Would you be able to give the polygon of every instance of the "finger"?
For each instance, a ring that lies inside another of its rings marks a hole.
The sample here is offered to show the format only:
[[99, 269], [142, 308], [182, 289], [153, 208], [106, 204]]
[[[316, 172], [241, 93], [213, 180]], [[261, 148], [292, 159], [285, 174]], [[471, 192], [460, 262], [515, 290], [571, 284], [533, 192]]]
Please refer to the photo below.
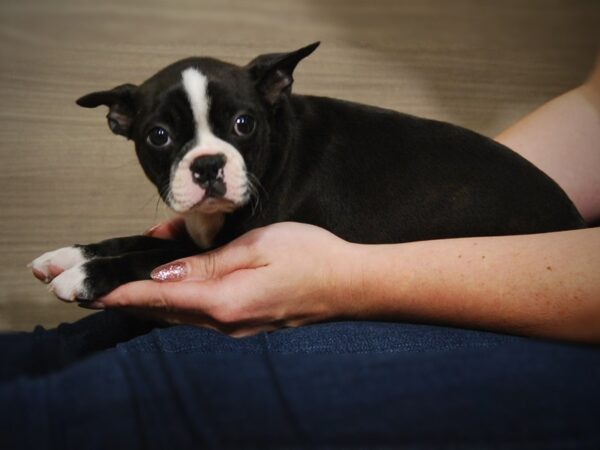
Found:
[[135, 307], [166, 311], [209, 315], [219, 303], [223, 303], [222, 290], [218, 284], [210, 281], [201, 283], [195, 282], [169, 283], [162, 283], [150, 280], [143, 280], [122, 285], [105, 296], [96, 300], [95, 304], [104, 308], [127, 307]]
[[176, 217], [164, 222], [156, 225], [145, 231], [143, 234], [147, 236], [163, 239], [175, 239], [182, 235], [186, 233], [184, 218], [180, 217]]
[[151, 274], [151, 278], [156, 281], [196, 281], [213, 280], [221, 278], [237, 270], [244, 269], [255, 269], [266, 265], [256, 253], [251, 246], [236, 242], [232, 242], [224, 247], [210, 252], [178, 260], [159, 267], [153, 270]]
[[177, 283], [164, 283], [147, 280], [129, 283], [121, 286], [105, 296], [85, 306], [98, 309], [131, 307], [148, 309], [166, 313], [177, 313], [199, 315], [208, 317], [216, 323], [225, 324], [258, 323], [262, 324], [273, 321], [262, 316], [258, 317], [252, 305], [253, 301], [258, 295], [257, 291], [256, 270], [239, 270], [219, 280], [197, 281], [184, 281]]

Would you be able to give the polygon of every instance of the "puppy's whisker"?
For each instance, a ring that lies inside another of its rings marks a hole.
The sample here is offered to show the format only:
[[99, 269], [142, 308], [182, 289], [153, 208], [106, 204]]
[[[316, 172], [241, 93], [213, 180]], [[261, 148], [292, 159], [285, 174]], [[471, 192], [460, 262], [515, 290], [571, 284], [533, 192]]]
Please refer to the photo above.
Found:
[[258, 213], [262, 212], [262, 205], [259, 192], [257, 188], [253, 185], [250, 189], [250, 194], [252, 205], [252, 216], [254, 216]]
[[247, 172], [248, 183], [247, 187], [249, 194], [251, 205], [251, 216], [254, 217], [257, 213], [261, 211], [260, 192], [258, 188], [260, 187], [262, 191], [266, 194], [266, 190], [262, 186], [259, 179], [255, 175], [250, 172]]
[[169, 185], [165, 185], [165, 186], [159, 188], [159, 194], [157, 197], [156, 205], [155, 210], [155, 215], [154, 219], [156, 220], [157, 219], [159, 207], [161, 203], [161, 199], [162, 200], [166, 198], [169, 198], [170, 193], [170, 189]]
[[159, 199], [162, 198], [167, 198], [169, 197], [170, 189], [169, 185], [162, 186], [164, 187], [159, 188]]
[[268, 193], [264, 187], [262, 185], [259, 179], [253, 173], [249, 172], [247, 174], [251, 182], [251, 186], [257, 190], [257, 195], [259, 194], [258, 192], [258, 188], [261, 188], [260, 189], [264, 195], [265, 198], [268, 198]]
[[158, 220], [157, 219], [159, 206], [160, 204], [160, 196], [157, 196], [156, 204], [155, 206], [154, 221]]

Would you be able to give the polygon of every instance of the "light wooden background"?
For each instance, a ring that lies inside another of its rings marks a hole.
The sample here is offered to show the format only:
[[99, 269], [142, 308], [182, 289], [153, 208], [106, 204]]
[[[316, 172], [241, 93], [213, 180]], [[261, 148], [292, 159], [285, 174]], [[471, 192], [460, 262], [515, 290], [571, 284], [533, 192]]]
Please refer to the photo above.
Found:
[[600, 4], [597, 0], [387, 0], [260, 0], [179, 0], [160, 2], [156, 0], [0, 0], [0, 244], [3, 257], [0, 272], [0, 330], [31, 329], [37, 322], [48, 326], [86, 314], [81, 309], [55, 301], [24, 265], [43, 251], [66, 245], [137, 233], [168, 215], [157, 203], [157, 196], [138, 168], [131, 144], [110, 134], [104, 122], [105, 111], [77, 109], [73, 100], [89, 91], [111, 87], [124, 82], [140, 82], [168, 62], [190, 55], [211, 55], [242, 64], [259, 53], [294, 49], [320, 39], [323, 46], [300, 66], [296, 74], [296, 91], [339, 97], [379, 105], [460, 124], [491, 136], [544, 101], [580, 83], [591, 66], [598, 43]]

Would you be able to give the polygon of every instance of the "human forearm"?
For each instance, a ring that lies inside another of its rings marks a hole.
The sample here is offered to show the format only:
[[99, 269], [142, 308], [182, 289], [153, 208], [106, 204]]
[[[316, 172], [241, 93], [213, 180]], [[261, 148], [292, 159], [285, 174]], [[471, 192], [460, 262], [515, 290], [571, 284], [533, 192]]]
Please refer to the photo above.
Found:
[[593, 342], [600, 342], [600, 229], [521, 236], [491, 237], [443, 240], [376, 246], [357, 246], [357, 270], [353, 271], [351, 302], [347, 307], [352, 316], [427, 321], [511, 332], [526, 335]]
[[590, 222], [600, 220], [600, 184], [596, 182], [600, 165], [600, 58], [590, 78], [582, 85], [548, 102], [497, 136], [495, 139], [517, 152], [537, 166], [557, 182], [567, 193], [586, 220]]
[[156, 281], [140, 281], [122, 286], [92, 306], [106, 308], [126, 307], [149, 312], [164, 320], [214, 327], [237, 337], [286, 326], [297, 326], [318, 321], [337, 319], [376, 319], [442, 323], [517, 333], [526, 335], [600, 343], [600, 228], [534, 235], [439, 240], [387, 245], [351, 244], [318, 227], [294, 223], [279, 223], [252, 231], [216, 251], [179, 260], [177, 272], [173, 264], [157, 269]]

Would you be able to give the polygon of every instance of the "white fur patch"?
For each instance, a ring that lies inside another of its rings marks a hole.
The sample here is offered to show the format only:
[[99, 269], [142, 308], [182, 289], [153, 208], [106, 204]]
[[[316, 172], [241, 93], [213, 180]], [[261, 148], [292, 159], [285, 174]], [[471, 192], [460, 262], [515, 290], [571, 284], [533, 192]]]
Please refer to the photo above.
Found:
[[65, 301], [72, 302], [79, 298], [86, 298], [86, 291], [84, 286], [84, 282], [87, 276], [85, 272], [83, 263], [64, 271], [64, 272], [59, 275], [50, 283], [49, 288], [58, 298]]
[[209, 103], [210, 101], [207, 94], [208, 80], [200, 71], [194, 68], [188, 68], [182, 72], [182, 82], [191, 107], [196, 124], [197, 138], [199, 132], [205, 133], [209, 129], [208, 119]]
[[[171, 171], [170, 193], [167, 202], [174, 211], [182, 213], [187, 212], [193, 208], [203, 214], [208, 214], [230, 212], [248, 201], [249, 197], [245, 163], [240, 153], [229, 143], [215, 136], [209, 126], [208, 116], [211, 101], [207, 93], [208, 80], [200, 71], [194, 68], [188, 68], [182, 72], [182, 83], [192, 109], [196, 127], [195, 144]], [[190, 167], [194, 160], [201, 156], [221, 154], [225, 156], [226, 162], [223, 172], [223, 180], [227, 190], [225, 196], [217, 202], [211, 202], [212, 199], [205, 199], [205, 191], [194, 181]]]
[[51, 282], [52, 276], [50, 273], [50, 268], [51, 266], [63, 271], [82, 263], [86, 261], [81, 248], [72, 246], [58, 249], [53, 251], [47, 252], [32, 261], [29, 266], [34, 270], [42, 273], [45, 277], [45, 283]]

